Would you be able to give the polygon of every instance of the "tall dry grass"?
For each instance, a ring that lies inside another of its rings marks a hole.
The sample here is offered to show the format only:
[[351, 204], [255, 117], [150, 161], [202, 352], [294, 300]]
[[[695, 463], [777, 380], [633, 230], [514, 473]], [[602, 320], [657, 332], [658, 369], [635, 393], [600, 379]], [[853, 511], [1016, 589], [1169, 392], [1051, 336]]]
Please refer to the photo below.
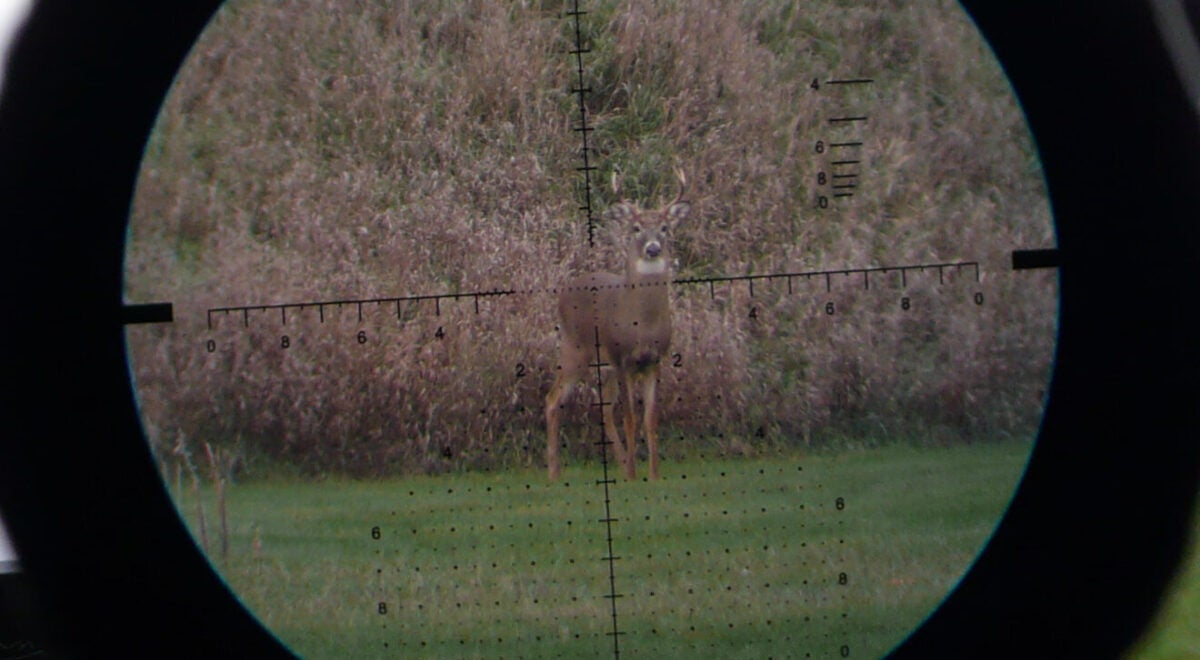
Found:
[[[1038, 421], [1054, 343], [1056, 291], [1052, 274], [1009, 273], [1010, 251], [1054, 244], [1037, 157], [1001, 71], [955, 3], [583, 2], [584, 67], [598, 237], [590, 248], [581, 186], [574, 23], [562, 3], [298, 1], [230, 4], [220, 11], [181, 71], [148, 144], [130, 221], [126, 297], [130, 302], [173, 301], [175, 324], [130, 330], [131, 363], [150, 439], [165, 462], [203, 440], [240, 451], [246, 459], [318, 473], [376, 474], [540, 463], [544, 444], [541, 406], [553, 374], [556, 338], [552, 287], [583, 269], [620, 267], [601, 211], [612, 201], [606, 183], [618, 169], [627, 195], [653, 206], [672, 193], [674, 163], [690, 173], [693, 214], [675, 236], [680, 277], [696, 277], [979, 260], [985, 277], [908, 273], [907, 289], [883, 275], [864, 291], [859, 280], [811, 281], [745, 286], [677, 287], [673, 294], [678, 362], [663, 368], [661, 413], [668, 452], [707, 447], [742, 454], [796, 445], [871, 444], [894, 439], [945, 442], [1032, 435]], [[855, 196], [818, 209], [818, 174], [832, 167], [814, 145], [844, 136], [828, 117], [863, 110], [861, 182]], [[277, 310], [206, 323], [206, 309], [226, 306], [468, 292], [515, 287], [519, 295], [453, 302], [368, 306], [360, 323], [355, 306], [294, 312], [284, 326]], [[586, 402], [579, 397], [564, 437], [576, 459], [591, 451]], [[812, 80], [869, 75], [871, 85], [810, 88]]]

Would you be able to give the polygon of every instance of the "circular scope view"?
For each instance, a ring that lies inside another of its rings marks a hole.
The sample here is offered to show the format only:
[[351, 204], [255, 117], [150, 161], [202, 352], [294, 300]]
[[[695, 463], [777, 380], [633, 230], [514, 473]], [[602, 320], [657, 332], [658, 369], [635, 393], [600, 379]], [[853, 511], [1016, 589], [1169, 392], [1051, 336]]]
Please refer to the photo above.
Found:
[[1056, 245], [1036, 148], [1000, 65], [957, 3], [809, 2], [270, 2], [239, 0], [219, 9], [180, 70], [148, 141], [128, 232], [125, 303], [172, 301], [174, 322], [126, 328], [145, 436], [182, 520], [213, 567], [252, 615], [302, 657], [879, 657], [903, 641], [951, 592], [990, 538], [1020, 481], [1038, 430], [1054, 353], [1058, 294], [1055, 269], [1013, 269], [1014, 255]]

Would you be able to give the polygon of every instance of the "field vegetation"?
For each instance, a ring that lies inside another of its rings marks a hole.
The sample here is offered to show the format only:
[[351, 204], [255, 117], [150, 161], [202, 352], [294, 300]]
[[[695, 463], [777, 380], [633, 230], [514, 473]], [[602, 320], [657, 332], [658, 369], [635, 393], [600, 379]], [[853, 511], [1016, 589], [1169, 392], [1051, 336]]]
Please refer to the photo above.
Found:
[[[410, 474], [541, 465], [544, 448], [542, 405], [555, 368], [554, 286], [584, 269], [619, 267], [602, 211], [614, 200], [607, 184], [616, 173], [627, 195], [650, 207], [674, 194], [673, 166], [688, 172], [693, 213], [674, 238], [678, 277], [688, 278], [977, 261], [980, 268], [879, 273], [865, 290], [860, 276], [674, 288], [675, 356], [660, 386], [665, 451], [679, 458], [714, 449], [732, 457], [803, 448], [868, 446], [900, 441], [939, 445], [1034, 437], [1055, 344], [1054, 273], [1012, 273], [1010, 251], [1054, 245], [1037, 155], [1003, 73], [954, 2], [584, 2], [579, 22], [593, 186], [582, 185], [575, 20], [559, 2], [302, 2], [228, 3], [190, 55], [150, 137], [128, 229], [127, 301], [172, 301], [174, 324], [130, 329], [131, 363], [150, 440], [166, 468], [180, 469], [208, 443], [233, 457], [241, 479], [280, 470], [309, 477]], [[396, 305], [339, 306], [212, 316], [208, 308], [485, 291], [516, 289], [515, 295]], [[854, 197], [831, 197], [829, 143], [854, 138], [862, 142]], [[594, 457], [585, 397], [577, 397], [565, 431], [567, 460]], [[590, 246], [584, 203], [589, 193], [598, 234]], [[849, 126], [829, 121], [848, 112], [868, 117]], [[830, 79], [870, 78], [870, 84], [830, 85]]]
[[[825, 455], [799, 460], [697, 456], [665, 466], [662, 482], [622, 483], [613, 497], [613, 583], [609, 581], [607, 530], [600, 521], [604, 494], [589, 466], [567, 469], [562, 483], [548, 484], [538, 469], [318, 483], [273, 478], [239, 487], [231, 506], [230, 553], [213, 553], [214, 564], [252, 613], [301, 657], [593, 657], [612, 653], [611, 594], [615, 589], [622, 654], [637, 657], [844, 657], [878, 658], [897, 644], [925, 618], [955, 584], [993, 530], [1025, 461], [1025, 443], [1011, 441], [950, 448], [896, 447]], [[195, 495], [185, 490], [178, 498], [195, 530]], [[200, 496], [212, 510], [216, 497], [206, 489]]]

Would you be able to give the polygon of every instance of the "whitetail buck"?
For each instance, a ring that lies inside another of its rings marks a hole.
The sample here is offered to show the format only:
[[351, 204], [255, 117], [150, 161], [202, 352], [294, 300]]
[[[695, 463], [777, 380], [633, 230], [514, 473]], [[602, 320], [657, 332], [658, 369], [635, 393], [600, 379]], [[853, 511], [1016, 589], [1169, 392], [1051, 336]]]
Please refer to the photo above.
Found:
[[[546, 398], [547, 460], [550, 479], [559, 478], [558, 435], [561, 404], [574, 385], [588, 378], [595, 380], [599, 359], [603, 418], [606, 436], [627, 479], [635, 479], [636, 439], [635, 393], [639, 385], [644, 408], [643, 424], [649, 457], [649, 475], [652, 480], [659, 477], [655, 396], [660, 360], [667, 354], [671, 338], [671, 324], [669, 286], [672, 277], [669, 235], [675, 224], [687, 217], [691, 206], [682, 200], [687, 180], [681, 169], [676, 172], [681, 187], [675, 199], [660, 210], [642, 210], [626, 200], [611, 207], [609, 217], [618, 224], [617, 231], [629, 237], [624, 274], [592, 273], [569, 282], [560, 290], [558, 304], [561, 346], [559, 372]], [[613, 411], [621, 384], [625, 389], [624, 416], [625, 445], [617, 432]]]

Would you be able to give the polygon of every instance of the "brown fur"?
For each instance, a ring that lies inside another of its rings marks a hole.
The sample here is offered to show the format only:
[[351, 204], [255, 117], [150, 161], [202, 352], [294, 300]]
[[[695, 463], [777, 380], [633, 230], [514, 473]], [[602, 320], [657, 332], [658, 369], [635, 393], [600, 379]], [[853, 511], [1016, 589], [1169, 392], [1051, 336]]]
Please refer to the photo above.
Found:
[[[649, 453], [649, 478], [658, 479], [657, 424], [655, 409], [655, 392], [660, 361], [670, 348], [671, 334], [669, 286], [672, 277], [669, 233], [674, 225], [687, 216], [690, 206], [679, 197], [661, 210], [643, 211], [624, 201], [610, 211], [613, 219], [624, 224], [629, 240], [625, 274], [593, 273], [568, 282], [560, 291], [558, 305], [560, 321], [561, 351], [558, 375], [546, 398], [547, 460], [550, 479], [559, 478], [558, 439], [559, 419], [562, 403], [574, 384], [584, 379], [595, 379], [597, 359], [601, 365], [601, 391], [606, 436], [627, 479], [635, 479], [636, 435], [635, 394], [640, 388], [643, 405], [643, 425]], [[612, 412], [621, 385], [625, 391], [624, 414], [625, 443], [621, 443]]]

